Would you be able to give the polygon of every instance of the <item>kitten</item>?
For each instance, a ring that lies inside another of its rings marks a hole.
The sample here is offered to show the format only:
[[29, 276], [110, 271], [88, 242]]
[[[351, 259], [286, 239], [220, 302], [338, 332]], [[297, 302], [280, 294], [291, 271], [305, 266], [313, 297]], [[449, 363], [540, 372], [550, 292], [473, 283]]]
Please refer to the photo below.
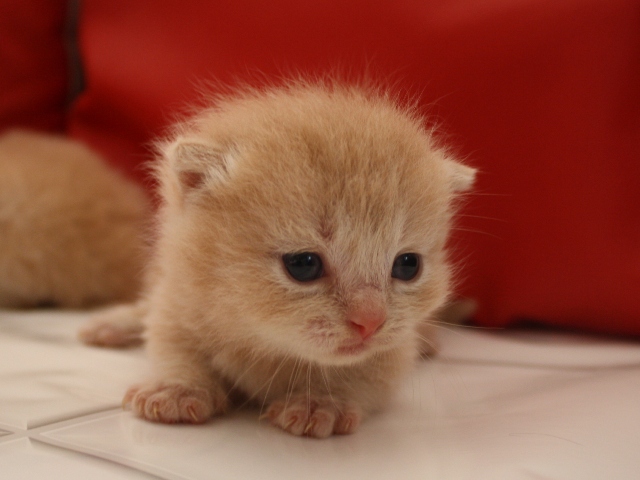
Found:
[[[130, 389], [123, 400], [137, 415], [150, 421], [200, 423], [225, 412], [238, 397], [258, 406], [271, 423], [292, 434], [319, 437], [354, 432], [364, 417], [383, 408], [419, 353], [420, 335], [434, 334], [428, 320], [448, 298], [450, 279], [445, 244], [454, 209], [452, 200], [473, 183], [475, 171], [449, 158], [424, 129], [422, 120], [413, 110], [399, 106], [388, 93], [337, 84], [299, 82], [261, 92], [249, 91], [225, 98], [182, 125], [162, 145], [157, 171], [163, 203], [159, 216], [159, 238], [153, 270], [154, 283], [146, 298], [133, 308], [146, 319], [148, 351], [156, 371], [148, 381]], [[99, 318], [88, 328], [93, 331], [120, 326], [136, 335], [136, 323], [122, 308], [111, 318]]]
[[117, 301], [132, 301], [140, 291], [143, 266], [146, 262], [142, 231], [149, 213], [148, 203], [140, 188], [120, 176], [106, 165], [98, 156], [80, 143], [54, 135], [16, 130], [4, 133], [0, 138], [0, 307], [22, 307], [55, 306], [76, 308]]

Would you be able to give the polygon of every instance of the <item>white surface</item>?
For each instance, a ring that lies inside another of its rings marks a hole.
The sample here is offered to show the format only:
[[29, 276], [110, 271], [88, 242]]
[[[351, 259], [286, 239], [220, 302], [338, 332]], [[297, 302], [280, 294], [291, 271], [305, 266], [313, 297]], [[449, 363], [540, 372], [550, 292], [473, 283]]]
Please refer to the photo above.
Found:
[[465, 329], [443, 330], [443, 352], [437, 360], [421, 363], [403, 387], [391, 409], [366, 421], [356, 435], [319, 440], [292, 437], [258, 421], [256, 412], [239, 412], [201, 426], [166, 426], [143, 422], [120, 410], [121, 397], [128, 384], [142, 376], [147, 365], [141, 350], [107, 350], [85, 347], [75, 342], [75, 331], [87, 315], [64, 312], [17, 313], [0, 311], [0, 479], [144, 478], [149, 475], [172, 479], [360, 479], [517, 480], [522, 479], [637, 480], [640, 476], [640, 344], [559, 334], [523, 334]]

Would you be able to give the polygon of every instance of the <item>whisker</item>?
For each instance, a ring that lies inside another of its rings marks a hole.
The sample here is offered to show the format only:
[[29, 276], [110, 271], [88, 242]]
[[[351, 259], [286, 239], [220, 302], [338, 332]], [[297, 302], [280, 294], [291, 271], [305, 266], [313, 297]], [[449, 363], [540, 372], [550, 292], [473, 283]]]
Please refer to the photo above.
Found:
[[332, 369], [339, 378], [344, 386], [355, 392], [356, 390], [350, 383], [342, 374], [340, 370], [340, 367], [332, 366], [331, 367]]
[[320, 372], [323, 380], [327, 389], [327, 392], [330, 399], [335, 408], [338, 412], [342, 414], [341, 410], [336, 403], [331, 392], [331, 390], [329, 382], [325, 373], [324, 368], [323, 366], [320, 366]]
[[264, 387], [268, 383], [266, 391], [264, 395], [260, 410], [260, 414], [259, 417], [263, 417], [262, 416], [268, 397], [269, 393], [275, 378], [285, 363], [289, 360], [290, 356], [290, 351], [285, 354], [283, 358], [268, 381], [262, 386], [256, 392], [249, 400], [256, 396]]
[[495, 221], [503, 223], [507, 223], [507, 220], [495, 217], [490, 217], [465, 213], [461, 213], [459, 212], [455, 214], [457, 218], [469, 218]]
[[513, 194], [505, 193], [504, 194], [500, 193], [494, 193], [478, 191], [468, 191], [470, 192], [465, 192], [464, 197], [477, 196], [481, 196], [502, 197], [511, 197], [515, 196]]
[[284, 411], [286, 411], [288, 407], [290, 401], [293, 395], [293, 391], [298, 380], [299, 375], [302, 369], [302, 365], [303, 361], [302, 356], [298, 355], [296, 360], [294, 366], [290, 379], [287, 391], [285, 402], [285, 406]]
[[[250, 364], [245, 370], [236, 380], [231, 387], [229, 387], [228, 391], [225, 397], [225, 399], [229, 399], [230, 396], [233, 390], [239, 385], [241, 381], [248, 373], [251, 369], [253, 367], [260, 361], [265, 357], [259, 356], [257, 356], [255, 361]], [[247, 405], [245, 404], [249, 402], [243, 402], [242, 406]]]
[[463, 323], [447, 322], [436, 318], [434, 321], [426, 320], [429, 325], [437, 327], [444, 325], [463, 328], [467, 329], [488, 330], [504, 330], [504, 327], [490, 327], [478, 325], [472, 325]]
[[455, 232], [462, 232], [479, 234], [488, 236], [498, 240], [503, 240], [503, 238], [494, 234], [480, 230], [462, 227], [457, 226], [453, 226], [451, 229], [452, 234]]
[[[437, 350], [436, 345], [431, 339], [429, 339], [425, 336], [418, 333], [417, 334], [417, 338], [422, 342], [426, 344], [431, 350], [435, 351]], [[419, 350], [423, 350], [422, 348]]]
[[307, 386], [307, 416], [310, 417], [311, 415], [311, 363], [309, 362], [306, 364], [308, 365], [307, 372], [307, 381], [308, 379]]

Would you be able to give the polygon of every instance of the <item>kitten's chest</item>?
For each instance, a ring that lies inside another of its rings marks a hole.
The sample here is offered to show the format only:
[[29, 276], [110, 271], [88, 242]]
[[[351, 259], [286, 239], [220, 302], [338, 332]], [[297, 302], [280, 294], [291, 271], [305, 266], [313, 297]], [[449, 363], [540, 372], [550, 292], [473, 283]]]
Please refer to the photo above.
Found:
[[342, 368], [323, 366], [296, 358], [269, 356], [258, 356], [248, 351], [236, 350], [232, 352], [223, 352], [213, 358], [213, 368], [222, 375], [229, 388], [254, 404], [261, 405], [294, 393], [309, 392], [318, 395], [326, 395], [343, 390], [349, 373]]

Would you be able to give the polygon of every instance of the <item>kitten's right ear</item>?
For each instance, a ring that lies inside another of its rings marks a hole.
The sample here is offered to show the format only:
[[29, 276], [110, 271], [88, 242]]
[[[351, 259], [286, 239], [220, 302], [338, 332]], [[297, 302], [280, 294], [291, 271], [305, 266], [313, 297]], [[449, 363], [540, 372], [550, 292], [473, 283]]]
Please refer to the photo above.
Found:
[[173, 171], [176, 175], [182, 188], [186, 191], [198, 189], [211, 182], [224, 182], [228, 180], [230, 170], [234, 161], [232, 153], [227, 149], [226, 150], [198, 139], [179, 137], [165, 149], [165, 154]]
[[463, 192], [469, 190], [475, 181], [477, 170], [473, 168], [460, 163], [454, 160], [445, 158], [445, 165], [449, 175], [450, 182], [454, 192]]

